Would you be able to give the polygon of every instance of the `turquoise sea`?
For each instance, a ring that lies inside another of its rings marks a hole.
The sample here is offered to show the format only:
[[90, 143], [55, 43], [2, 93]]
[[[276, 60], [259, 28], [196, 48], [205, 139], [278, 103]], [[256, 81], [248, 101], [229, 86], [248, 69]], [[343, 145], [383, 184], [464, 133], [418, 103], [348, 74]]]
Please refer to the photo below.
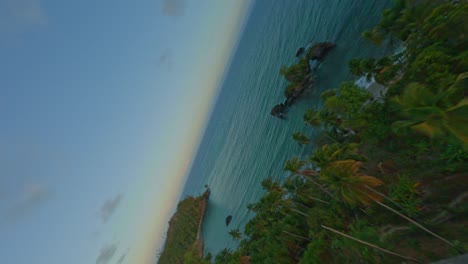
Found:
[[[291, 137], [293, 132], [300, 131], [312, 136], [314, 131], [304, 124], [302, 117], [307, 108], [318, 106], [320, 93], [326, 89], [335, 88], [343, 81], [357, 80], [349, 72], [346, 62], [355, 57], [371, 57], [392, 52], [391, 44], [378, 48], [361, 38], [361, 32], [372, 27], [379, 21], [382, 10], [391, 6], [392, 0], [259, 0], [254, 3], [238, 46], [224, 80], [216, 103], [192, 166], [182, 197], [201, 194], [204, 190], [204, 185], [208, 184], [211, 190], [209, 205], [202, 229], [202, 233], [205, 244], [205, 251], [215, 254], [224, 248], [233, 248], [237, 246], [227, 233], [232, 229], [237, 228], [241, 229], [252, 216], [246, 207], [250, 203], [254, 203], [262, 196], [261, 181], [270, 176], [277, 179], [288, 175], [283, 172], [284, 161], [296, 155], [307, 156], [313, 149], [313, 145], [301, 148]], [[316, 86], [305, 94], [290, 110], [286, 120], [280, 120], [270, 115], [271, 108], [284, 100], [284, 90], [286, 83], [278, 73], [282, 65], [290, 65], [296, 62], [295, 53], [298, 48], [306, 46], [310, 42], [331, 41], [336, 43], [336, 47], [332, 50], [318, 69]], [[226, 228], [225, 219], [229, 215], [233, 215], [232, 222]]]

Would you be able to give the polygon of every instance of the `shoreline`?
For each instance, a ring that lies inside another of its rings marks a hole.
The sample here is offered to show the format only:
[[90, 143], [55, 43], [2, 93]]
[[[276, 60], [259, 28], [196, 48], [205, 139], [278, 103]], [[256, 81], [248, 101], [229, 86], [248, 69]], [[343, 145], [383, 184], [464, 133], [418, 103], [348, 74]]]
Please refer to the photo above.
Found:
[[207, 190], [204, 192], [203, 197], [204, 198], [201, 203], [202, 203], [200, 210], [200, 217], [198, 225], [197, 237], [194, 246], [197, 252], [198, 257], [203, 258], [204, 252], [204, 242], [201, 236], [202, 228], [203, 221], [207, 210], [209, 197], [210, 195], [210, 190], [208, 187]]
[[188, 196], [179, 202], [176, 211], [169, 221], [169, 226], [165, 243], [158, 261], [158, 263], [164, 264], [165, 263], [170, 264], [185, 263], [189, 260], [199, 261], [203, 258], [204, 248], [204, 242], [201, 235], [204, 218], [208, 206], [208, 202], [210, 194], [210, 189], [209, 188], [201, 195], [196, 197]]

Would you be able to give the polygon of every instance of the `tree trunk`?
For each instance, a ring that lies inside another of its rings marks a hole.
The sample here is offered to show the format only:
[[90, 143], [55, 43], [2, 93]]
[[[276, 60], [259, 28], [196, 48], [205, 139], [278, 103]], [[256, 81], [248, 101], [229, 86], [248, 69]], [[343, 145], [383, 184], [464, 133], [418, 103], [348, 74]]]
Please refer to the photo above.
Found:
[[[437, 238], [448, 244], [458, 251], [460, 253], [464, 253], [452, 243], [440, 236], [434, 233], [412, 219], [404, 215], [392, 208], [380, 202], [373, 199], [373, 201], [374, 201], [383, 207], [391, 211], [410, 222], [417, 226], [428, 233]], [[383, 197], [402, 209], [401, 206], [396, 203], [390, 199], [390, 198], [383, 194], [377, 191], [370, 187], [366, 186], [365, 185], [366, 188]]]
[[364, 241], [353, 237], [336, 230], [326, 226], [322, 225], [321, 224], [322, 228], [323, 228], [330, 231], [345, 237], [353, 240], [360, 243], [376, 249], [381, 251], [387, 254], [393, 255], [411, 261], [418, 263], [422, 263], [412, 258], [404, 256], [399, 254], [382, 248], [378, 246]]
[[325, 204], [329, 204], [329, 202], [327, 202], [318, 198], [316, 198], [309, 196], [305, 196], [313, 200], [315, 200], [321, 202]]
[[397, 203], [392, 200], [391, 198], [380, 192], [366, 185], [364, 187], [380, 196], [382, 196], [382, 197], [390, 202], [399, 208], [404, 211], [404, 208]]
[[311, 208], [301, 203], [296, 201], [297, 200], [290, 200], [297, 204], [305, 208], [310, 209], [311, 209]]
[[391, 211], [410, 222], [417, 226], [428, 233], [437, 238], [448, 244], [454, 248], [458, 251], [457, 247], [452, 243], [438, 235], [434, 233], [415, 221], [408, 217], [404, 215], [390, 207], [378, 201], [374, 200], [374, 201], [383, 207]]
[[327, 190], [320, 184], [306, 176], [302, 176], [306, 179], [311, 182], [315, 185], [317, 186], [323, 191], [329, 195], [329, 196], [334, 197], [332, 193], [331, 193]]
[[306, 240], [310, 242], [313, 241], [308, 238], [300, 235], [298, 235], [294, 234], [283, 230], [282, 232], [290, 235], [296, 237]]
[[289, 209], [291, 209], [293, 211], [305, 216], [308, 217], [308, 215], [304, 213], [293, 208], [289, 207]]

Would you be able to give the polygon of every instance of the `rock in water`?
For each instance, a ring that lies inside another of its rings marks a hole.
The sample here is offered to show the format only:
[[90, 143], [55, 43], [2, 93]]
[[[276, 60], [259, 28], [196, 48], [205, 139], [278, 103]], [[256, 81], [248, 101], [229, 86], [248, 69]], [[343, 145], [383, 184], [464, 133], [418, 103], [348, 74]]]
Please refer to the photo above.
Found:
[[302, 47], [300, 47], [297, 51], [295, 56], [298, 57], [303, 53], [305, 49]]
[[307, 53], [307, 56], [309, 60], [322, 60], [325, 56], [335, 45], [334, 43], [330, 42], [321, 42], [314, 44]]
[[273, 107], [273, 109], [271, 111], [271, 115], [281, 118], [283, 117], [285, 109], [285, 105], [281, 103], [282, 104], [279, 104]]
[[228, 226], [232, 219], [232, 215], [228, 215], [230, 216], [227, 216], [226, 221], [226, 226]]
[[331, 42], [319, 42], [314, 44], [315, 45], [310, 44], [305, 48], [302, 47], [298, 49], [296, 53], [296, 58], [306, 52], [306, 54], [304, 58], [301, 58], [301, 64], [305, 58], [306, 60], [307, 65], [306, 69], [302, 69], [301, 74], [305, 76], [302, 82], [298, 84], [288, 85], [284, 92], [286, 99], [283, 103], [278, 104], [272, 108], [270, 114], [283, 120], [285, 118], [285, 114], [288, 110], [288, 109], [305, 90], [310, 87], [314, 84], [315, 78], [314, 74], [321, 62], [325, 57], [331, 49], [335, 47], [335, 44]]

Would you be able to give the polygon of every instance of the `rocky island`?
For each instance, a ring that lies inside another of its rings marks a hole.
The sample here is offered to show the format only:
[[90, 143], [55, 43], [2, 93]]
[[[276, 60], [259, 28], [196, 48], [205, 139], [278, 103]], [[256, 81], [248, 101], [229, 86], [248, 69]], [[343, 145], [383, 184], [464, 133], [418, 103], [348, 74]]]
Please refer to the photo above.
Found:
[[286, 111], [305, 90], [313, 85], [315, 79], [313, 74], [318, 65], [319, 62], [323, 60], [328, 53], [335, 45], [333, 42], [319, 42], [306, 49], [301, 47], [296, 53], [296, 57], [300, 57], [305, 51], [305, 55], [300, 59], [298, 63], [289, 67], [283, 66], [280, 71], [280, 74], [284, 76], [289, 83], [285, 90], [285, 95], [286, 99], [282, 102], [273, 107], [270, 114], [279, 118], [284, 118]]

